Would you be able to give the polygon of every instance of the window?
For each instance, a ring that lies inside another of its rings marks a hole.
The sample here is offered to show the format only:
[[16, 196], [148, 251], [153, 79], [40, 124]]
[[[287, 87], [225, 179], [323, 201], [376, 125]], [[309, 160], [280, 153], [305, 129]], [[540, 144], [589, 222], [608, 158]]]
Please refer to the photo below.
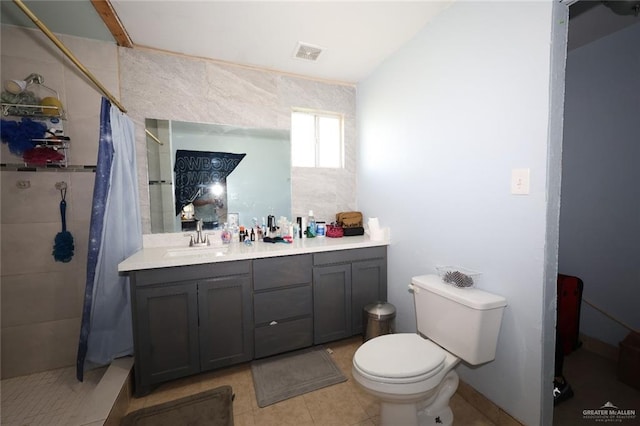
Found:
[[341, 114], [334, 113], [294, 111], [292, 115], [291, 131], [292, 151], [292, 167], [310, 167], [343, 168], [343, 118]]

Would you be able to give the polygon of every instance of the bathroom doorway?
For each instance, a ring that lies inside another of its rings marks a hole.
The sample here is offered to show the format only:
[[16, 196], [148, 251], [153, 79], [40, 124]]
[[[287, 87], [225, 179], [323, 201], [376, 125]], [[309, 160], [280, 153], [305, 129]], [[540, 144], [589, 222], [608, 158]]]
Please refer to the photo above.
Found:
[[637, 78], [640, 68], [637, 57], [637, 42], [640, 38], [640, 18], [631, 13], [622, 14], [601, 2], [583, 1], [570, 4], [569, 37], [566, 67], [558, 271], [563, 274], [578, 276], [585, 282], [580, 322], [582, 346], [565, 357], [564, 375], [573, 388], [575, 396], [554, 408], [554, 424], [580, 424], [584, 409], [597, 409], [609, 401], [620, 408], [639, 410], [640, 391], [617, 380], [617, 344], [628, 333], [627, 329], [589, 304], [593, 303], [612, 316], [639, 328], [638, 316], [630, 301], [640, 298], [637, 279], [640, 275], [638, 239], [640, 228], [637, 218], [640, 211], [640, 190], [627, 182], [640, 182], [640, 173], [635, 165], [640, 158], [640, 144], [637, 139], [640, 129], [637, 118], [640, 111], [637, 95], [640, 88]]

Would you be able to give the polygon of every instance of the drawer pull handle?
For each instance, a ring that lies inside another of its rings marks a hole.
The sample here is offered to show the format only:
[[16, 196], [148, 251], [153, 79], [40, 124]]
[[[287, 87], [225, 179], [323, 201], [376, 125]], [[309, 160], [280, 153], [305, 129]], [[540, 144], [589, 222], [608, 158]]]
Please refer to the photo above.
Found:
[[271, 326], [276, 325], [279, 323], [276, 321], [271, 321], [269, 324]]

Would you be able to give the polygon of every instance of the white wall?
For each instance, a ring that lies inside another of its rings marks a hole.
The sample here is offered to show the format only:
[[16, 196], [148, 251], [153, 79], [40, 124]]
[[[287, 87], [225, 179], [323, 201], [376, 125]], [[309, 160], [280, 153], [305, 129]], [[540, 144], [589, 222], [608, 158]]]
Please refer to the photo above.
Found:
[[[640, 78], [640, 56], [637, 51], [640, 38], [640, 24], [635, 24], [609, 36], [569, 52], [567, 60], [565, 130], [563, 155], [562, 200], [560, 231], [559, 269], [561, 273], [578, 276], [584, 280], [584, 298], [635, 328], [640, 329], [638, 302], [640, 298], [640, 184], [640, 170], [637, 165], [640, 158]], [[583, 302], [580, 326], [582, 333], [616, 346], [629, 331]]]
[[[406, 290], [411, 276], [434, 272], [435, 265], [454, 264], [484, 272], [478, 286], [508, 298], [495, 361], [475, 369], [464, 365], [458, 368], [461, 378], [526, 425], [545, 424], [550, 418], [552, 344], [543, 347], [553, 326], [545, 314], [554, 308], [554, 288], [557, 245], [544, 237], [557, 226], [558, 205], [547, 204], [548, 184], [559, 186], [559, 158], [548, 149], [550, 137], [559, 148], [559, 120], [550, 125], [551, 45], [552, 30], [566, 33], [566, 19], [553, 19], [554, 8], [567, 8], [551, 2], [457, 2], [437, 17], [418, 35], [358, 86], [359, 153], [358, 158], [358, 207], [369, 216], [378, 216], [383, 225], [392, 227], [392, 244], [389, 250], [389, 300], [398, 308], [397, 325], [400, 331], [416, 330], [412, 295]], [[529, 196], [510, 195], [510, 180], [512, 168], [531, 168], [531, 187]], [[554, 21], [563, 28], [551, 28]]]

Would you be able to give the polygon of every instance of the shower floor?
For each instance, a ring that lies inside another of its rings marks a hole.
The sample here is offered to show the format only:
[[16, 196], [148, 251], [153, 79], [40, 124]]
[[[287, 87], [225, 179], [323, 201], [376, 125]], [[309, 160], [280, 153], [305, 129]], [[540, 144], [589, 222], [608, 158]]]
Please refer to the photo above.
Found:
[[4, 426], [74, 426], [102, 424], [99, 420], [106, 418], [124, 382], [132, 361], [115, 361], [108, 367], [103, 367], [85, 372], [83, 383], [77, 381], [75, 367], [69, 367], [1, 380], [0, 387], [1, 413], [0, 422]]

